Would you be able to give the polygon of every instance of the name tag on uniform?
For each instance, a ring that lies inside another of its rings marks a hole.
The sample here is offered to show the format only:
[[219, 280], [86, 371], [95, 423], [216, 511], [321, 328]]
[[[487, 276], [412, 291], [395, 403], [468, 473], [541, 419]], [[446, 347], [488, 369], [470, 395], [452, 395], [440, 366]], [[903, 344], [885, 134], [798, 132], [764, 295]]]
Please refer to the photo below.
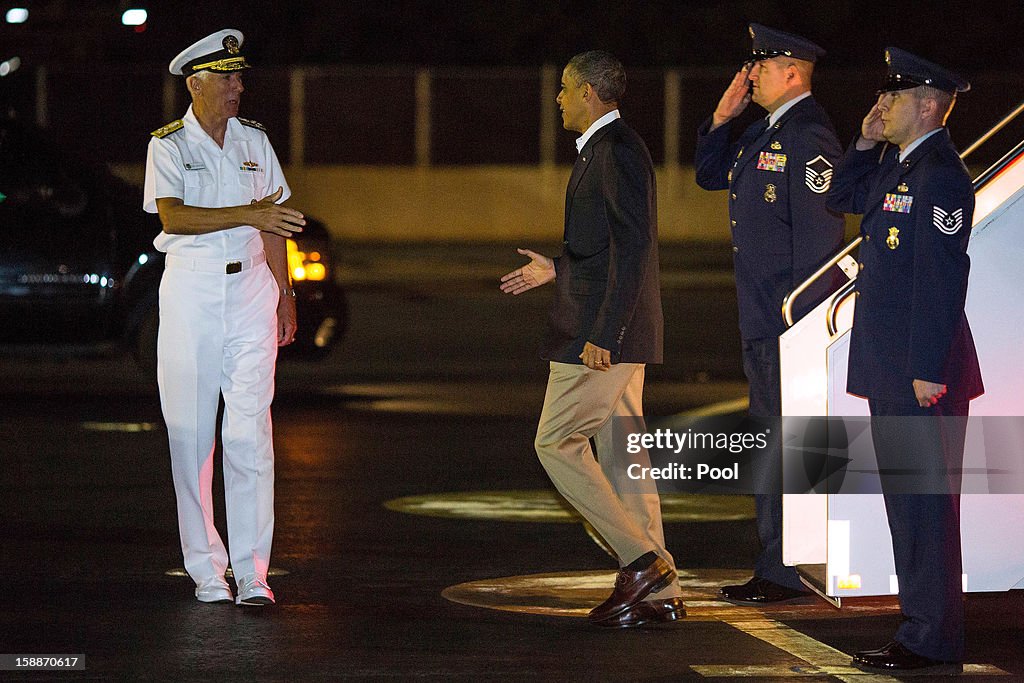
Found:
[[893, 193], [887, 193], [883, 203], [883, 211], [903, 213], [910, 213], [913, 200], [913, 196]]
[[774, 153], [762, 151], [759, 156], [757, 167], [760, 170], [766, 170], [776, 172], [784, 172], [787, 161], [787, 155], [780, 153]]

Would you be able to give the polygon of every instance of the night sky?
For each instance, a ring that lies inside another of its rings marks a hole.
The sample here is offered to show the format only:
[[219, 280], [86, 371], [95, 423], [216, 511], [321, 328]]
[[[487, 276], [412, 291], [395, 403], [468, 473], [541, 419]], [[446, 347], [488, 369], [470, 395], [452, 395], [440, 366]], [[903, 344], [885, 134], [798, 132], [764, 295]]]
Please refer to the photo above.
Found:
[[[686, 88], [682, 120], [681, 159], [689, 160], [695, 126], [713, 109], [730, 73], [750, 54], [749, 21], [805, 35], [829, 51], [815, 72], [815, 91], [844, 140], [855, 133], [885, 73], [884, 47], [899, 46], [960, 72], [975, 85], [958, 104], [950, 124], [955, 143], [965, 147], [1024, 99], [1024, 55], [1019, 34], [1024, 22], [1024, 0], [885, 3], [859, 0], [691, 2], [413, 0], [380, 0], [368, 2], [221, 0], [187, 3], [180, 0], [26, 0], [31, 19], [25, 25], [0, 25], [0, 60], [17, 54], [24, 68], [12, 78], [0, 79], [0, 107], [30, 116], [35, 112], [38, 67], [49, 67], [49, 123], [63, 144], [90, 142], [106, 160], [132, 162], [143, 152], [147, 133], [164, 121], [161, 84], [172, 56], [214, 30], [231, 27], [245, 32], [247, 57], [257, 69], [247, 76], [246, 114], [271, 125], [280, 139], [289, 132], [287, 68], [294, 65], [396, 65], [398, 75], [389, 79], [376, 72], [321, 82], [325, 90], [306, 102], [312, 117], [332, 117], [343, 107], [345, 123], [361, 134], [321, 160], [319, 144], [309, 151], [309, 160], [327, 163], [412, 163], [412, 67], [442, 67], [434, 73], [454, 72], [446, 67], [509, 68], [507, 82], [437, 80], [433, 96], [438, 123], [431, 157], [435, 163], [537, 163], [537, 75], [542, 64], [560, 68], [573, 54], [590, 49], [608, 49], [624, 62], [631, 79], [622, 109], [644, 133], [657, 160], [662, 142], [660, 113], [662, 69], [679, 68]], [[487, 148], [486, 120], [521, 126], [516, 144], [524, 154], [483, 159], [466, 152]], [[1013, 123], [973, 160], [987, 165], [1024, 135], [1024, 119]], [[150, 19], [142, 32], [119, 24], [120, 13], [128, 7], [146, 7]], [[575, 150], [558, 147], [563, 163]], [[390, 155], [380, 152], [384, 141], [396, 147]], [[380, 129], [382, 111], [388, 111], [387, 130]], [[128, 136], [130, 145], [105, 137]]]
[[[887, 3], [849, 0], [789, 1], [682, 2], [562, 1], [403, 0], [363, 2], [239, 0], [184, 3], [179, 0], [75, 2], [71, 0], [26, 2], [32, 13], [29, 25], [0, 27], [0, 49], [41, 61], [165, 63], [185, 45], [221, 27], [239, 28], [247, 35], [251, 57], [261, 63], [306, 64], [326, 63], [521, 66], [564, 63], [573, 53], [592, 48], [610, 49], [628, 66], [648, 67], [738, 64], [749, 47], [745, 24], [754, 21], [802, 34], [823, 45], [830, 53], [825, 63], [858, 67], [880, 62], [884, 46], [894, 44], [963, 71], [1024, 67], [1024, 50], [1018, 49], [1019, 31], [1024, 24], [1024, 3], [1014, 0], [1001, 2], [939, 1]], [[145, 7], [151, 16], [145, 31], [138, 33], [113, 21], [126, 6]]]

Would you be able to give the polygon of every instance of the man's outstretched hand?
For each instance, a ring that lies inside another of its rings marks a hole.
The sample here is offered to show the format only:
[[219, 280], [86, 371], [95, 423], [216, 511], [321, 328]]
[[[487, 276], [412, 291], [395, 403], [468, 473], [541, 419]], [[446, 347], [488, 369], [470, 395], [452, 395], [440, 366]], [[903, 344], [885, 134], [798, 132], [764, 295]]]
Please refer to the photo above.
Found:
[[249, 206], [251, 219], [247, 223], [259, 230], [290, 238], [295, 232], [302, 232], [302, 228], [306, 223], [303, 214], [297, 210], [276, 204], [283, 194], [283, 187], [279, 187], [274, 193], [260, 200], [254, 200]]
[[554, 280], [556, 276], [553, 260], [547, 257], [527, 249], [517, 249], [518, 253], [531, 258], [530, 263], [501, 277], [501, 291], [507, 294], [517, 295], [536, 287], [543, 285]]

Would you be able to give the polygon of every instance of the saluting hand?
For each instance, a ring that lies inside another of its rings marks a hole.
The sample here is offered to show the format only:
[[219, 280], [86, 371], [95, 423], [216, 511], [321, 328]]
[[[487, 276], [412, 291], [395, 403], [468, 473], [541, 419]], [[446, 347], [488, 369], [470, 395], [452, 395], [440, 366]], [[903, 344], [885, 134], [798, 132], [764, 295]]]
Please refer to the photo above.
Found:
[[294, 233], [301, 232], [306, 222], [302, 213], [296, 210], [276, 204], [283, 194], [283, 187], [279, 187], [273, 194], [269, 195], [258, 201], [254, 199], [249, 207], [251, 215], [248, 224], [260, 230], [286, 237], [291, 237]]
[[554, 280], [556, 276], [553, 260], [540, 254], [527, 249], [517, 249], [518, 253], [532, 258], [530, 263], [501, 277], [500, 289], [503, 293], [517, 295], [536, 287], [540, 286]]
[[735, 76], [721, 98], [713, 114], [712, 121], [712, 130], [737, 117], [747, 107], [751, 100], [749, 74], [753, 64], [745, 64]]
[[[867, 149], [874, 146], [878, 142], [884, 142], [884, 123], [881, 118], [881, 110], [878, 108], [884, 93], [863, 119], [861, 129], [861, 140], [858, 140], [857, 145], [858, 149]], [[860, 145], [863, 140], [865, 145]]]

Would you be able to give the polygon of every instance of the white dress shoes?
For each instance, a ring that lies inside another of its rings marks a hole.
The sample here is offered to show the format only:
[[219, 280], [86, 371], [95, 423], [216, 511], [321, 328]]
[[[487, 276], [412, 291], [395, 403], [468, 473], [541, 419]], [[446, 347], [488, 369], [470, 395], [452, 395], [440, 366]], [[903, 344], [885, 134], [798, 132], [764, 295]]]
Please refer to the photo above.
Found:
[[256, 575], [249, 575], [237, 581], [238, 594], [235, 600], [237, 605], [259, 606], [275, 604], [274, 594], [267, 583], [265, 579]]
[[222, 576], [217, 576], [198, 583], [195, 592], [195, 596], [200, 602], [209, 603], [229, 603], [233, 601], [234, 597], [226, 580]]

